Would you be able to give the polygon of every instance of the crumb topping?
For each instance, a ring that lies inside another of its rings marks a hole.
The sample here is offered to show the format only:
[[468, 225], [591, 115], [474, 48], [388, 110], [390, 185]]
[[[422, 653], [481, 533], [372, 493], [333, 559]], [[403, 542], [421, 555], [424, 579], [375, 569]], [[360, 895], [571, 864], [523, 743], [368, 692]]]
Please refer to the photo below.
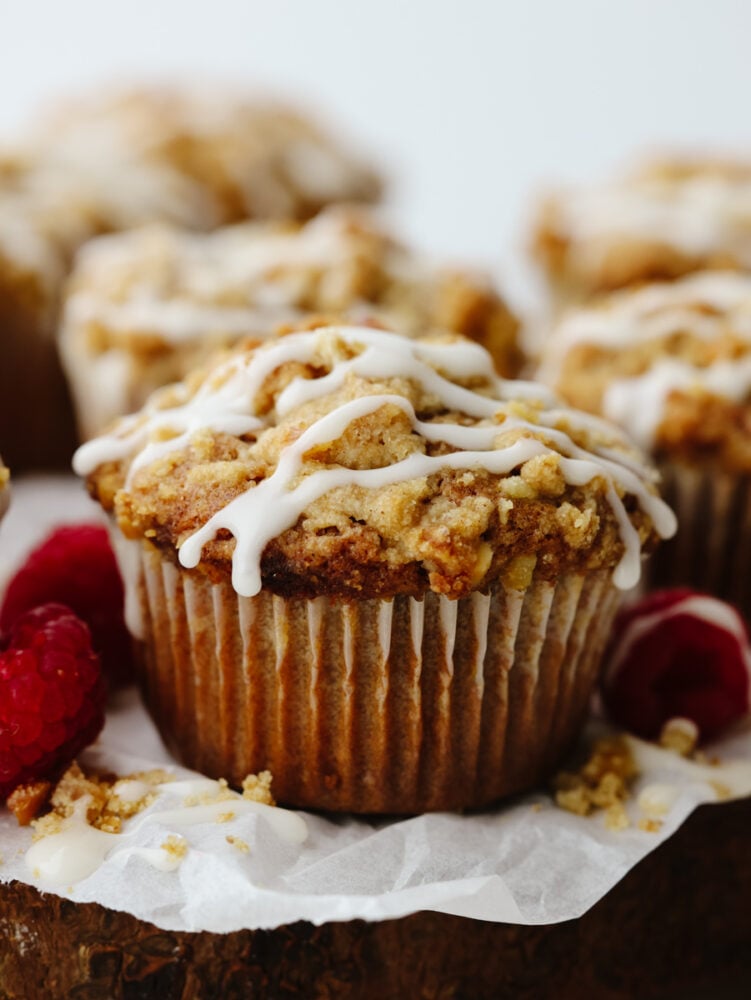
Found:
[[687, 277], [674, 283], [648, 286], [639, 290], [616, 293], [587, 308], [570, 312], [551, 332], [540, 374], [573, 405], [619, 422], [643, 447], [685, 461], [709, 461], [728, 471], [751, 472], [751, 278], [744, 275], [714, 273]]
[[86, 195], [103, 222], [99, 229], [126, 228], [159, 218], [204, 229], [245, 218], [309, 218], [331, 201], [372, 201], [380, 194], [380, 182], [373, 172], [309, 119], [288, 107], [226, 88], [161, 87], [114, 91], [62, 103], [41, 118], [27, 141], [28, 153], [38, 161], [37, 187], [52, 187], [57, 184]]
[[563, 296], [578, 298], [646, 281], [674, 279], [692, 272], [707, 269], [747, 270], [751, 265], [751, 163], [703, 158], [676, 157], [649, 162], [607, 184], [553, 193], [542, 202], [534, 228], [533, 252]]
[[515, 375], [521, 360], [516, 342], [517, 322], [489, 282], [482, 276], [437, 268], [390, 237], [359, 209], [334, 207], [302, 226], [288, 223], [247, 223], [200, 236], [162, 225], [101, 238], [84, 246], [70, 281], [63, 325], [63, 341], [94, 358], [113, 350], [126, 351], [134, 378], [139, 375], [151, 385], [150, 367], [157, 365], [162, 384], [181, 378], [219, 346], [228, 346], [245, 335], [262, 336], [275, 325], [298, 320], [307, 313], [377, 320], [387, 325], [396, 323], [402, 331], [416, 336], [432, 329], [444, 329], [472, 336], [491, 350], [503, 375]]
[[541, 385], [497, 379], [489, 355], [475, 344], [450, 336], [418, 341], [370, 328], [331, 327], [243, 345], [216, 366], [156, 395], [141, 414], [121, 422], [111, 434], [83, 446], [76, 455], [76, 470], [88, 477], [90, 491], [115, 516], [126, 537], [146, 539], [187, 566], [212, 575], [230, 572], [237, 592], [256, 592], [261, 583], [279, 593], [307, 595], [382, 596], [431, 590], [456, 598], [509, 573], [511, 586], [534, 571], [552, 576], [567, 568], [624, 567], [638, 576], [641, 547], [673, 529], [673, 516], [656, 496], [649, 467], [610, 426], [562, 407]]

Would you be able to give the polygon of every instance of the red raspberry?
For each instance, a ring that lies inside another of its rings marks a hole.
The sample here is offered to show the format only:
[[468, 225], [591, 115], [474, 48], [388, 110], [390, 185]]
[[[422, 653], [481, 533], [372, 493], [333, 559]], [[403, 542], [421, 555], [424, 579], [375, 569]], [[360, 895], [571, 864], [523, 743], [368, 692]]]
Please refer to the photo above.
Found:
[[105, 527], [94, 524], [79, 524], [59, 528], [31, 553], [25, 564], [10, 582], [0, 612], [0, 631], [8, 631], [19, 614], [48, 602], [65, 604], [87, 623], [91, 631], [93, 648], [100, 656], [105, 675], [112, 688], [131, 682], [133, 673], [131, 640], [126, 628], [123, 615], [124, 598], [122, 582]]
[[603, 701], [610, 716], [623, 727], [648, 739], [656, 738], [665, 722], [674, 717], [690, 718], [699, 728], [701, 740], [708, 740], [748, 713], [751, 684], [751, 651], [745, 625], [739, 613], [729, 605], [711, 596], [681, 588], [658, 592], [622, 612], [616, 619], [613, 635], [606, 656], [606, 667], [602, 684]]
[[88, 626], [62, 605], [48, 604], [24, 614], [16, 621], [0, 650], [0, 801], [4, 800], [17, 786], [43, 778], [55, 779], [80, 751], [95, 739], [104, 724], [105, 688], [98, 658], [92, 650]]

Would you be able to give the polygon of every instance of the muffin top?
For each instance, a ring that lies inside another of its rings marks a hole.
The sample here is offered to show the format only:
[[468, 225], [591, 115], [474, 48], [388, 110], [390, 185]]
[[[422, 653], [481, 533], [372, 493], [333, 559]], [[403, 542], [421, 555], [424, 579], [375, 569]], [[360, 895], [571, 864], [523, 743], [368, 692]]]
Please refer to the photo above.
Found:
[[614, 293], [585, 308], [570, 311], [550, 333], [539, 376], [573, 405], [608, 418], [623, 426], [643, 448], [690, 462], [710, 462], [731, 472], [751, 472], [751, 276], [728, 272], [708, 272], [669, 282]]
[[655, 492], [653, 471], [615, 429], [592, 417], [562, 407], [542, 385], [497, 378], [489, 354], [475, 343], [453, 336], [419, 340], [367, 327], [326, 327], [242, 345], [215, 365], [155, 394], [141, 413], [122, 420], [111, 433], [79, 448], [73, 465], [128, 538], [145, 538], [187, 567], [221, 577], [231, 570], [234, 589], [246, 597], [264, 587], [283, 595], [369, 597], [436, 592], [457, 598], [502, 579], [507, 587], [524, 589], [534, 571], [552, 580], [563, 571], [614, 568], [616, 584], [630, 587], [639, 576], [641, 548], [674, 531], [674, 517]]
[[608, 184], [563, 191], [548, 197], [541, 206], [534, 234], [534, 252], [550, 276], [569, 296], [580, 297], [645, 281], [669, 280], [702, 268], [751, 270], [751, 162], [678, 157], [650, 162]]
[[296, 321], [306, 314], [346, 315], [356, 321], [371, 317], [413, 335], [439, 328], [471, 336], [492, 350], [502, 374], [516, 374], [521, 359], [516, 343], [517, 321], [485, 277], [436, 267], [389, 236], [367, 214], [352, 207], [332, 207], [305, 225], [278, 223], [247, 223], [200, 235], [160, 224], [91, 241], [81, 251], [69, 285], [63, 326], [65, 335], [86, 344], [87, 354], [102, 354], [114, 348], [145, 355], [187, 342], [229, 343], [243, 335], [260, 336], [278, 324]]
[[93, 216], [98, 216], [99, 230], [129, 228], [158, 218], [194, 228], [208, 228], [246, 218], [308, 218], [333, 201], [374, 200], [380, 193], [380, 182], [373, 172], [310, 120], [291, 109], [264, 98], [253, 98], [239, 91], [210, 86], [199, 89], [160, 87], [108, 92], [62, 103], [39, 118], [21, 147], [34, 165], [27, 183], [42, 194], [51, 187], [85, 199]]

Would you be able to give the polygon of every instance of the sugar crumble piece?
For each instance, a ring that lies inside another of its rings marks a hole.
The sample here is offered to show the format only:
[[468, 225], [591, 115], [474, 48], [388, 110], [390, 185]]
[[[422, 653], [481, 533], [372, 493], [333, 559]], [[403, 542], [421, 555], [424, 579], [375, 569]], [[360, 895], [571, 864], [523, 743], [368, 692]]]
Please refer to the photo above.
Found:
[[676, 717], [667, 721], [662, 727], [658, 741], [660, 746], [684, 757], [691, 757], [697, 747], [699, 736], [699, 729], [693, 721], [686, 718]]
[[73, 815], [75, 805], [82, 797], [87, 796], [86, 822], [91, 826], [101, 831], [116, 834], [122, 830], [122, 822], [143, 810], [154, 800], [156, 787], [173, 779], [168, 772], [160, 770], [137, 772], [127, 776], [85, 774], [75, 760], [60, 779], [49, 797], [50, 811], [40, 817], [31, 819], [35, 841], [61, 831], [64, 827], [65, 821]]
[[726, 801], [732, 798], [732, 794], [731, 790], [725, 783], [715, 780], [710, 780], [709, 783], [715, 792], [719, 801]]
[[674, 786], [659, 782], [655, 782], [645, 786], [640, 793], [637, 800], [637, 804], [642, 813], [649, 818], [655, 819], [668, 813], [678, 797], [678, 791]]
[[242, 794], [244, 799], [272, 806], [277, 805], [271, 793], [272, 776], [270, 771], [266, 770], [256, 774], [250, 774], [242, 781]]
[[186, 796], [183, 801], [184, 807], [192, 807], [204, 805], [210, 805], [221, 802], [234, 800], [238, 797], [236, 792], [231, 789], [226, 779], [221, 778], [216, 781], [216, 789]]
[[221, 813], [215, 818], [217, 823], [224, 823], [231, 822], [235, 818], [236, 814], [234, 811], [229, 810]]
[[628, 828], [630, 823], [626, 810], [622, 802], [618, 801], [608, 806], [605, 810], [604, 821], [606, 829], [613, 831], [619, 831]]
[[638, 828], [644, 832], [657, 833], [662, 827], [663, 823], [661, 820], [649, 817], [642, 817], [638, 822]]
[[242, 853], [250, 853], [250, 848], [246, 841], [234, 835], [227, 835], [225, 839], [227, 843], [234, 847]]
[[626, 742], [620, 738], [605, 738], [594, 742], [589, 756], [577, 772], [563, 771], [558, 773], [553, 780], [556, 804], [567, 811], [580, 816], [588, 816], [597, 810], [604, 810], [606, 827], [610, 830], [622, 830], [630, 824], [624, 803], [629, 797], [631, 784], [638, 773], [636, 762]]
[[187, 854], [188, 850], [188, 845], [185, 839], [176, 835], [170, 835], [161, 843], [160, 848], [167, 853], [169, 857], [177, 861], [182, 861]]
[[18, 786], [9, 796], [6, 803], [9, 809], [15, 816], [19, 826], [27, 826], [36, 818], [46, 805], [52, 792], [52, 783], [47, 781], [38, 781]]

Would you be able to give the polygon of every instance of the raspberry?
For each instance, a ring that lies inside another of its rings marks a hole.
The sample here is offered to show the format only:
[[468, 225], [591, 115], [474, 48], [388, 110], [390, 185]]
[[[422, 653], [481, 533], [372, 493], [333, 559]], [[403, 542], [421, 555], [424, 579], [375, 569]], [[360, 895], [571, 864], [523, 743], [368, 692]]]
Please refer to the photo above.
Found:
[[0, 801], [4, 800], [17, 786], [41, 779], [55, 779], [79, 751], [95, 739], [104, 724], [105, 687], [98, 658], [92, 650], [88, 626], [63, 605], [47, 604], [22, 615], [15, 623], [0, 649]]
[[53, 532], [30, 556], [8, 586], [0, 613], [0, 631], [7, 631], [21, 613], [45, 603], [63, 603], [87, 623], [91, 631], [93, 648], [100, 655], [103, 670], [110, 686], [115, 687], [131, 682], [133, 672], [131, 640], [126, 628], [123, 615], [124, 598], [122, 582], [105, 528], [95, 524], [80, 524], [62, 527]]
[[606, 667], [602, 684], [603, 703], [612, 719], [630, 731], [649, 739], [656, 738], [665, 722], [674, 717], [688, 718], [697, 725], [702, 740], [710, 739], [749, 712], [751, 654], [748, 635], [742, 618], [734, 608], [711, 596], [681, 588], [658, 592], [624, 611], [616, 619], [613, 636], [606, 657]]

